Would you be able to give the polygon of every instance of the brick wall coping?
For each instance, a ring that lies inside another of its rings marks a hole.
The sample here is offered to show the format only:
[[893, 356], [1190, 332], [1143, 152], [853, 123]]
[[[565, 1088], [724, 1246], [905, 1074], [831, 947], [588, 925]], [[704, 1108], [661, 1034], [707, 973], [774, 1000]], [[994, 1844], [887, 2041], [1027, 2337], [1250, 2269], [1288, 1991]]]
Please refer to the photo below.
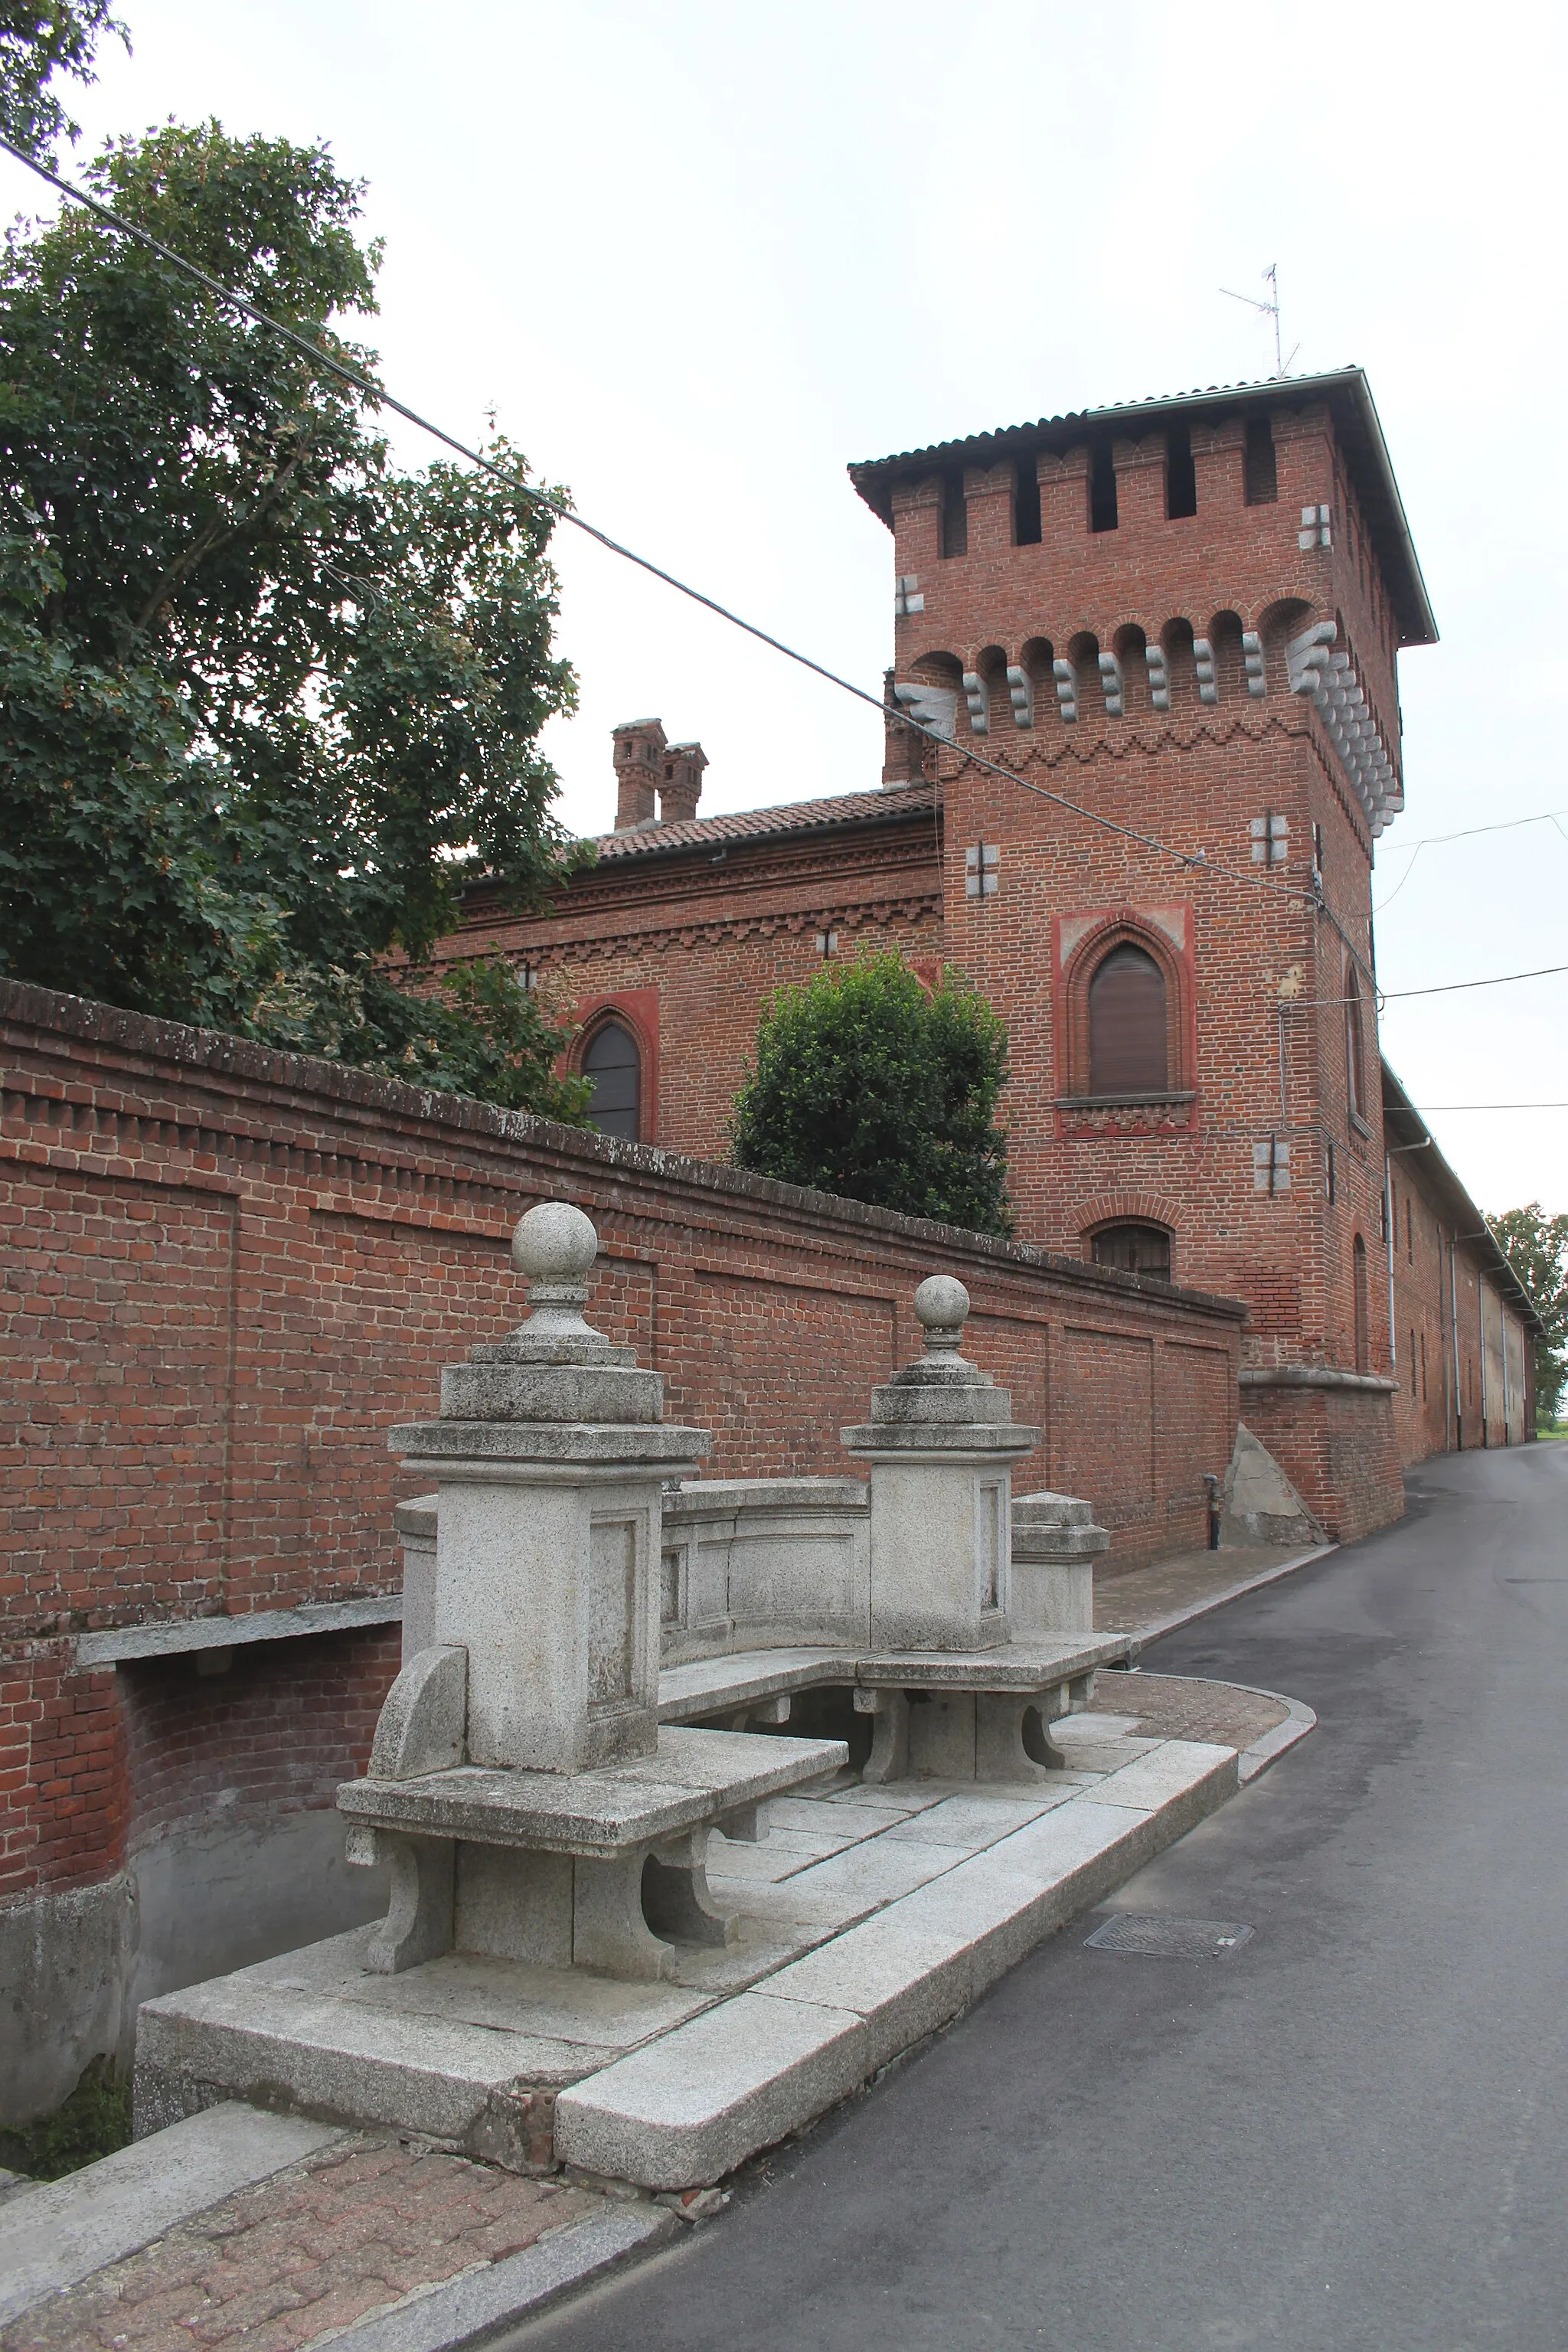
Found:
[[227, 1648], [243, 1643], [289, 1639], [400, 1622], [404, 1612], [401, 1593], [339, 1602], [301, 1604], [291, 1609], [163, 1622], [78, 1635], [74, 1648], [78, 1669], [95, 1668], [178, 1654]]
[[1396, 1394], [1401, 1385], [1395, 1379], [1327, 1367], [1308, 1365], [1252, 1368], [1243, 1368], [1237, 1376], [1242, 1389], [1301, 1388], [1352, 1391]]
[[695, 1160], [650, 1145], [631, 1143], [448, 1093], [420, 1088], [316, 1057], [286, 1053], [233, 1036], [163, 1020], [26, 983], [0, 980], [0, 1022], [33, 1027], [47, 1037], [106, 1048], [145, 1065], [164, 1064], [194, 1076], [207, 1073], [221, 1085], [285, 1095], [297, 1117], [302, 1099], [367, 1123], [376, 1118], [417, 1123], [454, 1147], [466, 1138], [496, 1145], [525, 1146], [580, 1162], [585, 1173], [651, 1177], [712, 1208], [726, 1200], [768, 1207], [818, 1229], [964, 1253], [977, 1266], [1043, 1270], [1091, 1296], [1164, 1304], [1239, 1325], [1248, 1315], [1244, 1302], [1069, 1258], [1029, 1242], [1004, 1239], [789, 1184], [722, 1164]]

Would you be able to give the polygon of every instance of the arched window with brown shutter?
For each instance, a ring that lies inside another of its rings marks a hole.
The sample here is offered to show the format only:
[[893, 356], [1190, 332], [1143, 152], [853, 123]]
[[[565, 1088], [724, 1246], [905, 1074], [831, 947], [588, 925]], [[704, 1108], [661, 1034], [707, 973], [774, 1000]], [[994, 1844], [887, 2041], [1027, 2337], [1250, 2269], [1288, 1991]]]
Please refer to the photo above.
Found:
[[1095, 971], [1089, 988], [1089, 1092], [1092, 1097], [1144, 1097], [1166, 1093], [1169, 1086], [1166, 982], [1156, 961], [1142, 948], [1125, 943], [1113, 948]]
[[636, 1041], [624, 1024], [612, 1019], [595, 1031], [582, 1056], [581, 1071], [593, 1084], [594, 1092], [588, 1113], [589, 1121], [603, 1133], [628, 1140], [640, 1140], [641, 1108], [641, 1059]]

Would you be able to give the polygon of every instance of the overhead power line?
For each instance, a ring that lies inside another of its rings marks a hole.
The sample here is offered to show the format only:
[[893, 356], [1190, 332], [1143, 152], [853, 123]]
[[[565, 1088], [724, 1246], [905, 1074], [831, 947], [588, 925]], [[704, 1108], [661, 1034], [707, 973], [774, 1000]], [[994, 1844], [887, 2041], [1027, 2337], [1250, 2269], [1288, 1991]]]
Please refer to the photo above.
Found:
[[1382, 912], [1403, 889], [1414, 872], [1421, 851], [1426, 846], [1440, 845], [1502, 830], [1510, 830], [1542, 823], [1550, 824], [1568, 842], [1561, 819], [1568, 815], [1568, 810], [1558, 810], [1460, 830], [1444, 835], [1423, 837], [1415, 841], [1397, 845], [1399, 851], [1410, 851], [1410, 862], [1395, 886], [1373, 908], [1373, 914]]
[[1461, 992], [1568, 972], [1568, 964], [1484, 978], [1406, 990], [1382, 992], [1384, 1002], [1439, 993]]
[[[682, 595], [786, 658], [888, 717], [885, 699], [817, 661], [625, 544], [571, 508], [398, 399], [371, 376], [263, 310], [89, 192], [67, 180], [10, 140], [0, 135], [0, 150], [125, 237], [155, 254], [226, 304], [289, 343], [314, 366], [357, 389], [485, 472]], [[1321, 905], [1315, 893], [1245, 866], [1233, 866], [1201, 851], [1184, 851], [1135, 828], [1122, 824], [970, 749], [962, 755], [973, 765], [1034, 794], [1061, 809], [1194, 871], [1275, 889], [1304, 905]], [[948, 740], [935, 729], [900, 711], [900, 726], [939, 745]], [[1352, 953], [1361, 953], [1335, 921]]]
[[1502, 830], [1509, 830], [1541, 823], [1558, 824], [1558, 820], [1568, 816], [1568, 807], [1462, 829], [1439, 836], [1423, 836], [1413, 842], [1402, 842], [1397, 845], [1401, 851], [1415, 851], [1432, 845], [1439, 845]]
[[[108, 205], [0, 134], [0, 149], [121, 235], [153, 253], [223, 302], [296, 349], [310, 363], [348, 383], [485, 472], [699, 605], [887, 718], [885, 699], [805, 654], [615, 538], [573, 509], [401, 401], [363, 371], [274, 318]], [[1189, 853], [1084, 806], [970, 748], [962, 755], [969, 763], [1190, 870], [1279, 890], [1298, 902], [1328, 910], [1316, 892], [1288, 884], [1248, 866], [1231, 866], [1200, 850]], [[1519, 973], [1427, 989], [1384, 992], [1384, 1000], [1495, 985], [1568, 969], [1553, 966], [1542, 972]], [[900, 710], [900, 726], [940, 745], [949, 740]], [[1329, 918], [1359, 962], [1362, 955], [1331, 913]]]

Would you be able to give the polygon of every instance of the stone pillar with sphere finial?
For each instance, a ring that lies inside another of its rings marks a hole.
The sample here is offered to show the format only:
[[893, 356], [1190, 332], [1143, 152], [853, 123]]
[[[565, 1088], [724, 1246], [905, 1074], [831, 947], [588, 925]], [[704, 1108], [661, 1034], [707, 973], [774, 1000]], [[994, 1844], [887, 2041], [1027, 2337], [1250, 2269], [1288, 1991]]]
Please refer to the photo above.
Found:
[[913, 1306], [925, 1332], [925, 1354], [873, 1391], [871, 1422], [840, 1432], [847, 1451], [870, 1462], [870, 1639], [873, 1649], [974, 1653], [1009, 1643], [1010, 1468], [1038, 1444], [1039, 1429], [1013, 1423], [1010, 1394], [961, 1355], [962, 1333], [971, 1303], [964, 1285], [950, 1276], [934, 1276], [920, 1284]]
[[692, 1470], [709, 1447], [707, 1433], [662, 1422], [663, 1380], [584, 1319], [598, 1235], [582, 1210], [553, 1201], [534, 1207], [518, 1223], [511, 1254], [530, 1286], [531, 1316], [518, 1330], [443, 1372], [439, 1418], [392, 1430], [389, 1442], [409, 1467], [435, 1479], [438, 1499], [433, 1591], [426, 1598], [426, 1645], [407, 1660], [382, 1709], [366, 1778], [339, 1789], [352, 1860], [387, 1859], [393, 1873], [393, 1907], [365, 1950], [373, 1972], [397, 1973], [456, 1949], [552, 1968], [581, 1966], [633, 1978], [668, 1974], [676, 1943], [723, 1943], [732, 1928], [708, 1899], [703, 1853], [710, 1827], [755, 1837], [758, 1801], [836, 1770], [847, 1755], [840, 1741], [757, 1738], [658, 1723], [661, 1487]]

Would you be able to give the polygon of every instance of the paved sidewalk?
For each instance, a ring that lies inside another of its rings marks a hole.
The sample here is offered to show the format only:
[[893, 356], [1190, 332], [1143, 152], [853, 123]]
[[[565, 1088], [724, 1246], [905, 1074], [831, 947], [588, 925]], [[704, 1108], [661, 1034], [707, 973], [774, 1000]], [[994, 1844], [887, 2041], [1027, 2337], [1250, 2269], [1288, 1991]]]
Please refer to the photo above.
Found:
[[416, 2291], [489, 2265], [535, 2244], [543, 2235], [603, 2210], [606, 2200], [550, 2180], [531, 2180], [376, 2134], [342, 2138], [317, 2157], [197, 2214], [139, 2252], [50, 2297], [0, 2332], [0, 2352], [297, 2352]]
[[1292, 1702], [1270, 1693], [1209, 1680], [1162, 1675], [1140, 1671], [1135, 1674], [1104, 1673], [1100, 1675], [1089, 1717], [1109, 1717], [1131, 1736], [1210, 1742], [1243, 1750], [1291, 1718]]
[[1100, 1632], [1132, 1632], [1148, 1643], [1292, 1570], [1327, 1557], [1336, 1547], [1325, 1545], [1314, 1548], [1266, 1546], [1194, 1549], [1168, 1555], [1143, 1567], [1123, 1570], [1099, 1566], [1095, 1577], [1095, 1627]]

